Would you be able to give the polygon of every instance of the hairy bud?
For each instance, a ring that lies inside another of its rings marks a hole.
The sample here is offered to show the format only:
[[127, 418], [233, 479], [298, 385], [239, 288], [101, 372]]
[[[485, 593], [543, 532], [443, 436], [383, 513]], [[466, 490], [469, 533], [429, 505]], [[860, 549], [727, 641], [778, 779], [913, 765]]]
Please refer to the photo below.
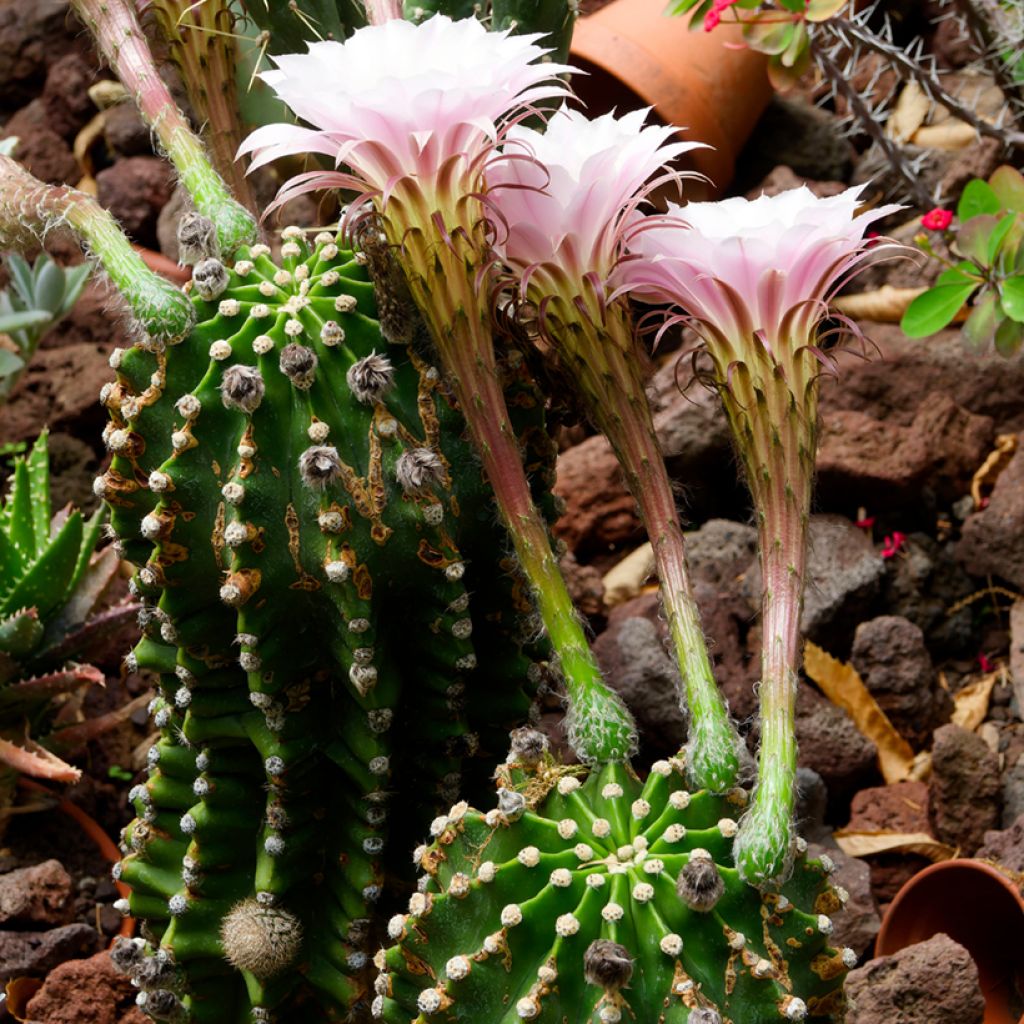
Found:
[[371, 404], [383, 399], [394, 383], [394, 369], [388, 358], [373, 351], [367, 356], [359, 360], [350, 367], [346, 376], [347, 383], [358, 401], [365, 404]]
[[221, 939], [226, 959], [235, 967], [248, 971], [261, 980], [269, 978], [292, 966], [297, 958], [302, 944], [302, 929], [300, 921], [292, 913], [279, 907], [264, 906], [252, 898], [237, 904], [225, 917], [221, 927]]
[[588, 983], [615, 992], [627, 985], [633, 974], [634, 962], [628, 950], [618, 943], [603, 939], [593, 940], [585, 952], [583, 959], [585, 977]]
[[177, 225], [177, 239], [179, 247], [179, 263], [183, 265], [194, 265], [205, 259], [220, 257], [219, 246], [215, 225], [213, 221], [196, 212], [189, 212], [182, 216]]
[[708, 912], [715, 906], [724, 893], [724, 882], [710, 854], [701, 848], [691, 851], [688, 863], [680, 871], [677, 882], [677, 892], [681, 900], [691, 909], [698, 912]]
[[396, 476], [400, 485], [405, 492], [414, 494], [444, 483], [444, 466], [436, 452], [427, 448], [414, 448], [403, 452], [396, 462]]
[[510, 744], [509, 761], [530, 766], [534, 766], [540, 762], [549, 749], [549, 742], [547, 737], [540, 731], [527, 727], [519, 727], [510, 732]]
[[288, 377], [292, 384], [301, 389], [308, 389], [314, 381], [318, 362], [318, 358], [313, 350], [305, 346], [295, 343], [290, 343], [280, 352], [279, 363], [281, 371]]
[[247, 413], [255, 412], [264, 397], [265, 387], [262, 376], [256, 368], [235, 363], [224, 372], [220, 389], [225, 407], [239, 409]]
[[299, 469], [301, 477], [306, 486], [316, 489], [322, 490], [328, 485], [333, 483], [341, 475], [342, 465], [337, 449], [332, 446], [313, 446], [306, 449], [299, 457]]
[[203, 300], [210, 301], [217, 299], [227, 288], [229, 281], [229, 275], [223, 264], [218, 259], [209, 258], [198, 261], [193, 270], [193, 286]]

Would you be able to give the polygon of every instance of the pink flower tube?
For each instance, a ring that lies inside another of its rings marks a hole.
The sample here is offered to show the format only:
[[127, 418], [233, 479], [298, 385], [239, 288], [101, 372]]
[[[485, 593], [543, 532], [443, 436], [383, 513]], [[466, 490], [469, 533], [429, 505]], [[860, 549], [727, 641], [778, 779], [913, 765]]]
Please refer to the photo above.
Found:
[[722, 793], [737, 784], [740, 765], [738, 739], [715, 681], [687, 571], [682, 530], [644, 389], [645, 357], [637, 341], [627, 300], [609, 298], [609, 283], [622, 256], [624, 232], [642, 216], [638, 211], [654, 175], [676, 177], [665, 169], [670, 160], [700, 144], [674, 141], [676, 129], [645, 125], [646, 109], [618, 117], [610, 114], [594, 119], [563, 107], [550, 120], [544, 134], [519, 126], [508, 131], [504, 155], [487, 174], [489, 197], [498, 218], [495, 251], [507, 267], [522, 299], [538, 311], [541, 332], [580, 388], [592, 420], [609, 438], [640, 509], [655, 552], [664, 604], [684, 684], [691, 731], [686, 757], [692, 785]]
[[735, 846], [736, 863], [743, 877], [752, 884], [776, 884], [790, 871], [796, 761], [794, 718], [806, 552], [806, 531], [816, 453], [819, 375], [831, 362], [821, 348], [820, 328], [830, 313], [828, 303], [838, 288], [864, 267], [866, 256], [892, 247], [868, 245], [863, 237], [869, 225], [900, 207], [887, 206], [857, 214], [863, 186], [821, 199], [804, 187], [750, 201], [742, 198], [670, 208], [667, 217], [655, 218], [634, 233], [629, 244], [633, 258], [619, 265], [618, 285], [647, 299], [676, 305], [696, 332], [711, 363], [710, 377], [721, 396], [755, 502], [763, 577], [763, 636], [761, 689], [761, 743], [757, 786]]

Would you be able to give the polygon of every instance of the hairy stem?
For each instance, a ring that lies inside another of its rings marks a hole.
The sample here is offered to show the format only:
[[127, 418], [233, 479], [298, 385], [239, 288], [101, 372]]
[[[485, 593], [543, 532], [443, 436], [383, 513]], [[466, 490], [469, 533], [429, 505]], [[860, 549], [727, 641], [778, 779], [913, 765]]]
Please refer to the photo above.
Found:
[[733, 367], [731, 379], [720, 380], [725, 408], [740, 452], [755, 505], [763, 581], [761, 703], [761, 744], [756, 785], [751, 808], [743, 820], [735, 848], [735, 861], [742, 877], [751, 884], [777, 884], [784, 881], [790, 869], [797, 751], [794, 723], [800, 644], [800, 621], [806, 562], [806, 535], [816, 447], [817, 385], [812, 356], [787, 340], [771, 348], [784, 354], [785, 366], [762, 352]]
[[1004, 60], [1000, 51], [1009, 48], [1019, 47], [1020, 41], [1006, 22], [1006, 14], [994, 0], [954, 0], [978, 46], [984, 66], [992, 75], [1004, 95], [1016, 105], [1018, 114], [1024, 110], [1024, 81], [1018, 80], [1011, 65]]
[[180, 340], [191, 328], [195, 313], [189, 299], [169, 282], [148, 269], [112, 216], [91, 197], [67, 186], [52, 186], [38, 181], [11, 158], [0, 156], [0, 247], [22, 248], [31, 239], [42, 240], [49, 231], [58, 226], [69, 226], [90, 254], [100, 263], [116, 288], [129, 304], [135, 317], [150, 336], [158, 341], [169, 342]]
[[[547, 528], [531, 496], [518, 443], [505, 405], [489, 322], [489, 308], [475, 279], [484, 243], [471, 240], [471, 232], [456, 233], [446, 242], [435, 241], [429, 203], [419, 195], [404, 199], [417, 213], [402, 220], [428, 226], [406, 232], [403, 238], [391, 238], [392, 244], [401, 245], [411, 292], [426, 321], [470, 431], [522, 569], [532, 589], [537, 607], [559, 662], [570, 704], [570, 739], [578, 756], [586, 762], [622, 761], [631, 755], [636, 745], [635, 725], [618, 696], [605, 685], [551, 548]], [[396, 233], [388, 220], [388, 233]]]
[[222, 253], [229, 256], [241, 245], [256, 238], [256, 224], [249, 212], [232, 197], [224, 182], [211, 165], [202, 144], [175, 103], [161, 78], [133, 10], [127, 0], [72, 0], [76, 12], [92, 33], [102, 54], [134, 97], [144, 119], [154, 132], [198, 210], [215, 224]]
[[243, 126], [240, 120], [235, 72], [237, 60], [236, 43], [232, 34], [234, 18], [227, 0], [205, 0], [200, 5], [183, 0], [149, 0], [148, 5], [182, 77], [195, 115], [203, 125], [215, 168], [229, 185], [235, 197], [256, 217], [260, 213], [242, 161], [235, 159], [243, 138]]
[[691, 718], [687, 763], [692, 786], [721, 793], [736, 785], [740, 766], [737, 752], [739, 740], [729, 720], [728, 709], [716, 683], [686, 565], [684, 537], [670, 483], [655, 432], [641, 374], [642, 357], [636, 346], [628, 306], [617, 302], [607, 309], [603, 326], [578, 320], [550, 331], [560, 353], [579, 382], [586, 399], [590, 416], [612, 445], [631, 492], [637, 502], [654, 551], [664, 607], [685, 691], [680, 697]]

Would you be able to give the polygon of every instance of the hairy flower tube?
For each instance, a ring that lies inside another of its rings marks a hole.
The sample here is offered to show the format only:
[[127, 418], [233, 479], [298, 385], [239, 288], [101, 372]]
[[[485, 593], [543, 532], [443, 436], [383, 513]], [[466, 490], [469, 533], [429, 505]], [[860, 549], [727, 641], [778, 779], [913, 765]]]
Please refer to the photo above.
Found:
[[322, 187], [357, 190], [356, 211], [371, 202], [388, 244], [398, 255], [412, 296], [427, 325], [467, 422], [561, 667], [571, 702], [574, 745], [584, 760], [599, 761], [626, 757], [635, 744], [635, 729], [622, 703], [604, 686], [553, 555], [544, 524], [532, 500], [502, 392], [490, 324], [489, 288], [491, 224], [483, 174], [510, 122], [531, 111], [537, 102], [566, 94], [566, 86], [553, 76], [570, 69], [548, 61], [535, 36], [487, 32], [475, 18], [459, 22], [439, 15], [417, 25], [397, 19], [358, 30], [345, 43], [323, 42], [311, 45], [308, 54], [275, 57], [278, 69], [263, 76], [282, 100], [310, 126], [274, 125], [258, 129], [242, 147], [255, 154], [254, 167], [284, 155], [309, 152], [325, 154], [348, 170], [312, 171], [289, 181], [277, 201]]
[[[857, 214], [863, 186], [821, 199], [803, 187], [772, 196], [673, 206], [663, 220], [633, 235], [629, 246], [637, 258], [620, 265], [621, 280], [646, 298], [678, 305], [695, 331], [711, 363], [710, 379], [721, 395], [755, 504], [763, 580], [763, 635], [761, 689], [761, 744], [756, 791], [736, 842], [735, 861], [743, 877], [752, 884], [778, 884], [790, 871], [796, 763], [794, 716], [799, 660], [799, 635], [806, 560], [806, 533], [817, 443], [818, 379], [829, 360], [821, 348], [821, 328], [829, 313], [828, 301], [839, 287], [863, 267], [867, 249], [863, 235], [870, 224], [900, 207], [888, 206]], [[873, 243], [871, 254], [886, 249]]]
[[648, 181], [677, 156], [700, 144], [674, 141], [675, 128], [644, 125], [648, 111], [640, 110], [618, 117], [611, 113], [593, 120], [563, 107], [550, 119], [545, 134], [518, 125], [508, 132], [504, 153], [510, 158], [497, 162], [488, 173], [489, 196], [501, 220], [494, 248], [518, 284], [521, 298], [538, 313], [540, 331], [579, 386], [593, 421], [609, 438], [640, 508], [655, 552], [666, 613], [685, 687], [685, 703], [691, 715], [688, 761], [692, 784], [722, 793], [736, 784], [739, 767], [738, 740], [714, 677], [686, 567], [683, 534], [644, 388], [644, 356], [637, 341], [626, 296], [610, 298], [609, 281], [622, 255], [624, 230], [637, 219]]

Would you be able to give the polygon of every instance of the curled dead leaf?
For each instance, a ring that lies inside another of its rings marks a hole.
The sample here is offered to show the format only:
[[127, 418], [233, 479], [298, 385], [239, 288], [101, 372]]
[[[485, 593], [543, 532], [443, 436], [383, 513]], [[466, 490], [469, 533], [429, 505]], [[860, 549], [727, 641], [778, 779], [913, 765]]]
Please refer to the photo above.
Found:
[[915, 755], [909, 744], [895, 729], [853, 667], [836, 659], [812, 642], [807, 641], [804, 650], [804, 670], [809, 677], [833, 703], [847, 711], [862, 734], [874, 742], [878, 751], [879, 766], [887, 784], [910, 779], [914, 771]]
[[925, 292], [926, 288], [896, 288], [887, 284], [878, 289], [867, 292], [856, 293], [838, 297], [834, 302], [835, 307], [844, 314], [856, 320], [866, 320], [882, 323], [896, 323], [900, 321], [913, 300]]
[[655, 573], [655, 561], [652, 545], [648, 542], [628, 554], [603, 576], [604, 600], [606, 607], [610, 608], [622, 603], [642, 593], [645, 582]]
[[994, 448], [972, 477], [970, 492], [974, 502], [975, 508], [981, 508], [984, 500], [982, 488], [991, 489], [1002, 472], [1008, 465], [1016, 451], [1018, 442], [1017, 435], [1013, 434], [1002, 434], [997, 436]]
[[974, 680], [963, 687], [954, 695], [954, 711], [951, 719], [953, 723], [971, 731], [976, 730], [986, 718], [993, 688], [996, 681], [1003, 673], [1001, 669], [986, 674]]
[[876, 831], [841, 830], [834, 832], [834, 838], [839, 846], [848, 856], [861, 857], [885, 853], [909, 853], [924, 856], [933, 861], [947, 860], [955, 857], [957, 852], [955, 848], [936, 840], [926, 833], [904, 833], [887, 830]]

